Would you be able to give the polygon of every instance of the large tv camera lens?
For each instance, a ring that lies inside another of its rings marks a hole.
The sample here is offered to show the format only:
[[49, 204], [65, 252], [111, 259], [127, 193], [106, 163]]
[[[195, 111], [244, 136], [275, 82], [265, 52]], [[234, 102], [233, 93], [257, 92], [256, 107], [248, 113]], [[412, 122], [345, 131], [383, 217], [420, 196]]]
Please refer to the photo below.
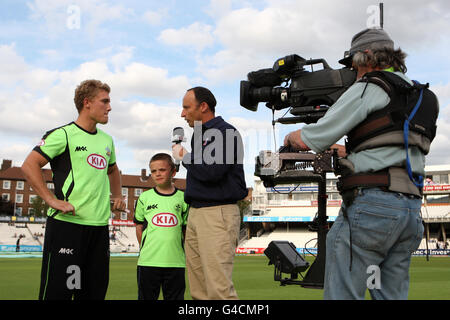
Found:
[[248, 81], [241, 81], [240, 88], [240, 104], [247, 109], [253, 111], [257, 111], [257, 107], [259, 102], [266, 102], [270, 104], [276, 104], [276, 110], [280, 109], [279, 105], [283, 103], [283, 100], [287, 98], [288, 93], [288, 89], [280, 87], [255, 87]]

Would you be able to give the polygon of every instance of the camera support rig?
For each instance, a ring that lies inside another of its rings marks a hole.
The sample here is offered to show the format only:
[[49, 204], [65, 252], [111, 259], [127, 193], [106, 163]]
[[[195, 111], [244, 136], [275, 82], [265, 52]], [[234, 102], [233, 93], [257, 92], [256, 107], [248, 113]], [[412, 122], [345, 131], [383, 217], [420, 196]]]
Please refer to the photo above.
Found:
[[[272, 110], [272, 126], [277, 123], [286, 124], [304, 123], [308, 124], [317, 122], [339, 98], [356, 80], [356, 72], [350, 68], [332, 69], [324, 59], [305, 59], [298, 55], [294, 54], [276, 60], [272, 68], [262, 69], [248, 73], [247, 80], [240, 82], [240, 105], [251, 111], [257, 111], [259, 102], [265, 102], [267, 107]], [[271, 187], [281, 183], [318, 182], [318, 216], [317, 220], [318, 226], [318, 254], [313, 264], [309, 268], [303, 281], [296, 281], [292, 279], [281, 279], [281, 273], [275, 272], [275, 280], [285, 284], [299, 284], [305, 287], [322, 288], [324, 281], [326, 236], [327, 230], [327, 222], [326, 207], [327, 203], [326, 186], [326, 173], [334, 171], [332, 166], [337, 163], [337, 150], [316, 154], [305, 152], [295, 152], [282, 147], [278, 152], [261, 151], [256, 160], [255, 175], [260, 177], [266, 187]], [[275, 119], [275, 110], [279, 111], [287, 107], [292, 116]], [[317, 64], [322, 65], [322, 69], [314, 71], [313, 66]], [[276, 269], [280, 267], [280, 261], [274, 261]], [[312, 71], [307, 71], [304, 67], [310, 67]], [[304, 169], [312, 167], [313, 171]]]
[[[317, 255], [302, 281], [295, 280], [296, 275], [291, 273], [291, 278], [282, 279], [281, 267], [280, 262], [275, 262], [274, 281], [280, 281], [281, 286], [293, 284], [300, 285], [307, 288], [323, 288], [324, 280], [326, 252], [326, 236], [328, 231], [326, 207], [327, 205], [326, 182], [326, 172], [333, 172], [338, 158], [336, 149], [330, 150], [316, 154], [308, 152], [291, 152], [282, 147], [278, 153], [274, 153], [270, 151], [261, 151], [257, 158], [256, 156], [255, 175], [261, 178], [265, 187], [272, 187], [278, 184], [288, 183], [309, 182], [316, 182], [318, 185], [318, 200], [317, 231], [318, 235], [317, 246]], [[311, 166], [314, 170], [303, 170]]]

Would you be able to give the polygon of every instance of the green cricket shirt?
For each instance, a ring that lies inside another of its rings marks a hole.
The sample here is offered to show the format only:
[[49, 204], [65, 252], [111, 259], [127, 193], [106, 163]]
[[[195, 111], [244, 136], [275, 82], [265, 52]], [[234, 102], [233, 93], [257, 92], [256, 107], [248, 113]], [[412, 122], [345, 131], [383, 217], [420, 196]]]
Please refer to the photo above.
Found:
[[176, 189], [173, 193], [168, 195], [159, 193], [155, 187], [142, 193], [139, 198], [136, 205], [134, 222], [138, 224], [144, 224], [145, 228], [143, 232], [140, 247], [140, 252], [138, 262], [138, 266], [167, 267], [185, 267], [185, 256], [183, 244], [182, 227], [187, 224], [188, 206], [184, 201], [184, 192], [180, 190]]
[[110, 186], [107, 172], [109, 167], [115, 164], [116, 160], [113, 138], [98, 128], [94, 134], [87, 131], [72, 122], [64, 126], [46, 132], [41, 141], [34, 149], [49, 161], [53, 173], [54, 191], [57, 198], [71, 203], [75, 209], [75, 216], [71, 213], [63, 214], [50, 207], [47, 214], [59, 220], [83, 225], [100, 226], [108, 225], [111, 213], [110, 206]]

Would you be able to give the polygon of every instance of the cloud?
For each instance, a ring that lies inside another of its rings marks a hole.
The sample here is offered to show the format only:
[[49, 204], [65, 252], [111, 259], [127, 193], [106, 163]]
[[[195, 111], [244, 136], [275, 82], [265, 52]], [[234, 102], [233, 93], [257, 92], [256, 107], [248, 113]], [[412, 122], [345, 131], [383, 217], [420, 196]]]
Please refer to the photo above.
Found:
[[196, 22], [188, 26], [178, 29], [174, 29], [172, 28], [163, 30], [159, 35], [158, 40], [168, 45], [173, 46], [183, 46], [192, 47], [195, 51], [200, 51], [207, 47], [212, 45], [214, 41], [213, 35], [211, 34], [212, 26], [200, 22]]
[[133, 62], [125, 67], [124, 70], [107, 76], [106, 79], [115, 87], [114, 91], [121, 97], [129, 95], [138, 95], [146, 97], [157, 97], [169, 99], [181, 97], [189, 86], [189, 79], [185, 76], [181, 76], [169, 77], [168, 72], [166, 69], [152, 67], [141, 63]]
[[16, 53], [16, 47], [15, 43], [8, 45], [0, 45], [0, 61], [3, 63], [0, 63], [0, 84], [3, 86], [14, 87], [20, 80], [24, 79], [24, 76], [29, 69], [24, 59]]
[[28, 144], [16, 143], [5, 145], [0, 145], [0, 155], [2, 155], [2, 158], [12, 160], [12, 165], [17, 167], [21, 166], [26, 157], [31, 151], [33, 147], [37, 144], [39, 140], [35, 140], [33, 144]]
[[37, 26], [43, 36], [50, 38], [56, 38], [60, 36], [65, 32], [75, 29], [81, 29], [85, 30], [87, 35], [93, 39], [99, 28], [107, 22], [129, 21], [135, 18], [135, 14], [133, 10], [121, 5], [115, 5], [103, 0], [80, 0], [75, 2], [72, 0], [35, 0], [32, 2], [28, 2], [27, 5], [30, 10], [30, 18], [39, 23]]
[[[450, 144], [450, 119], [449, 112], [446, 112], [443, 118], [438, 119], [437, 124], [437, 129], [436, 136], [431, 145], [430, 152], [427, 156], [426, 159], [427, 164], [434, 165], [448, 163], [450, 163], [450, 154], [448, 151], [448, 147]], [[450, 105], [445, 109], [450, 111]]]
[[144, 12], [143, 16], [143, 20], [147, 23], [153, 26], [156, 26], [161, 24], [164, 18], [165, 19], [166, 18], [168, 14], [168, 10], [166, 9], [160, 9], [156, 11], [150, 10]]
[[[209, 80], [216, 82], [225, 81], [235, 81], [251, 70], [271, 67], [276, 59], [294, 53], [307, 58], [324, 58], [334, 68], [343, 67], [337, 62], [350, 45], [351, 38], [354, 34], [372, 24], [375, 12], [368, 12], [368, 8], [375, 5], [372, 0], [340, 2], [338, 6], [334, 0], [311, 1], [271, 0], [265, 3], [263, 8], [255, 8], [248, 4], [231, 11], [228, 1], [224, 3], [224, 10], [220, 12], [220, 2], [212, 0], [208, 11], [217, 21], [211, 32], [221, 48], [213, 52], [206, 52], [197, 57], [197, 71]], [[448, 44], [448, 35], [443, 31], [450, 28], [450, 2], [441, 1], [424, 3], [422, 0], [388, 2], [384, 7], [384, 26], [394, 40], [396, 44], [409, 53], [414, 50], [429, 50], [429, 45], [438, 45], [436, 37], [430, 37], [429, 34], [435, 34]], [[420, 22], [426, 20], [426, 27]]]
[[[76, 119], [77, 114], [73, 101], [74, 90], [79, 83], [86, 79], [99, 79], [109, 84], [111, 88], [112, 108], [110, 128], [128, 145], [138, 148], [146, 144], [163, 147], [169, 145], [170, 134], [174, 126], [185, 125], [180, 115], [182, 107], [177, 103], [171, 102], [165, 105], [141, 102], [134, 98], [168, 101], [180, 101], [184, 92], [190, 85], [186, 76], [170, 76], [167, 70], [160, 68], [156, 68], [140, 63], [127, 63], [129, 57], [117, 59], [121, 54], [113, 55], [111, 60], [97, 60], [86, 62], [73, 69], [61, 71], [53, 71], [28, 65], [14, 50], [14, 45], [0, 46], [0, 57], [4, 58], [3, 71], [7, 72], [8, 65], [17, 67], [18, 72], [9, 71], [14, 85], [0, 87], [0, 131], [10, 135], [20, 135], [24, 137], [40, 137], [46, 131]], [[126, 64], [121, 70], [111, 70], [110, 65], [120, 65]], [[0, 82], [8, 80], [0, 78]], [[125, 56], [130, 50], [125, 50]]]
[[213, 18], [216, 19], [221, 17], [229, 13], [231, 9], [231, 0], [211, 0], [209, 5], [205, 10], [205, 12]]
[[173, 128], [179, 126], [187, 126], [181, 116], [181, 106], [169, 105], [158, 105], [151, 103], [145, 103], [137, 101], [128, 102], [124, 101], [120, 101], [116, 103], [116, 110], [111, 111], [110, 129], [114, 136], [127, 142], [126, 144], [136, 149], [144, 148], [161, 149], [171, 149], [171, 136]]
[[436, 95], [437, 96], [440, 103], [444, 103], [450, 102], [450, 83], [445, 84], [439, 83], [441, 84], [432, 85], [430, 88]]

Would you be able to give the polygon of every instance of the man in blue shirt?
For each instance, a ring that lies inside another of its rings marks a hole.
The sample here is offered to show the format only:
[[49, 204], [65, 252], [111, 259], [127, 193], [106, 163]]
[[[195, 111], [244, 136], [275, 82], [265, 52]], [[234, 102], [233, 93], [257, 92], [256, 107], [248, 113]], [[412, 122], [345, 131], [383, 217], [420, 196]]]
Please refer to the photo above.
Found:
[[247, 196], [248, 192], [245, 182], [243, 167], [243, 149], [242, 140], [238, 131], [219, 116], [215, 116], [216, 99], [209, 89], [201, 87], [195, 87], [187, 91], [183, 99], [183, 110], [181, 115], [194, 130], [191, 145], [192, 150], [190, 154], [179, 144], [173, 145], [173, 158], [180, 160], [187, 170], [185, 200], [190, 206], [185, 242], [186, 262], [191, 295], [193, 299], [204, 300], [225, 300], [238, 299], [232, 280], [233, 263], [240, 227], [240, 214], [237, 202]]

